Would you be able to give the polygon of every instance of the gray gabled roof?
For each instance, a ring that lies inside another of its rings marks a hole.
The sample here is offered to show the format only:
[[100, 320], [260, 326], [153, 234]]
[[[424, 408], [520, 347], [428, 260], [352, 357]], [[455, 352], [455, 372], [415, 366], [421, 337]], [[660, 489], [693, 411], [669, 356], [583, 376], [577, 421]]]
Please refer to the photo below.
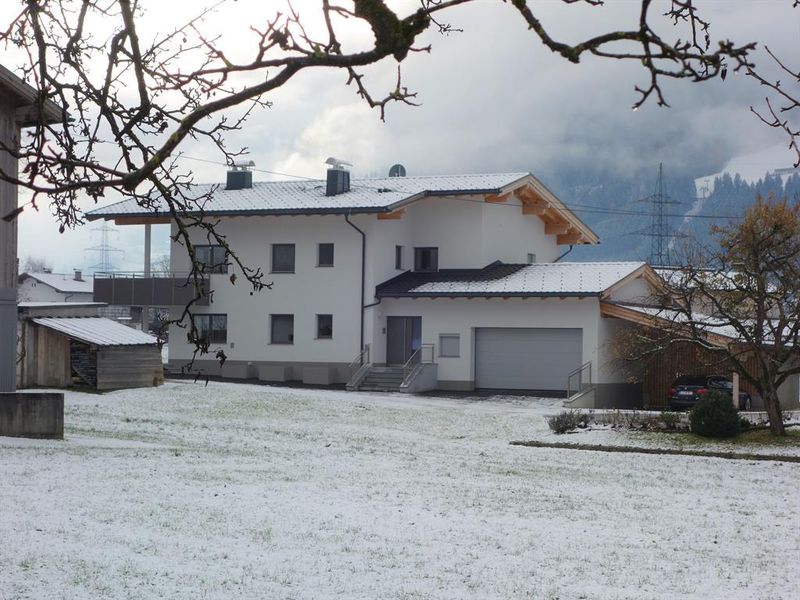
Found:
[[93, 293], [93, 279], [86, 279], [76, 280], [74, 275], [40, 272], [27, 272], [20, 275], [19, 279], [21, 283], [27, 278], [33, 279], [52, 288], [61, 293]]
[[[194, 184], [187, 191], [188, 197], [199, 198], [213, 192], [213, 198], [200, 200], [200, 206], [189, 212], [202, 212], [209, 215], [306, 214], [331, 214], [388, 212], [424, 196], [478, 194], [498, 194], [531, 176], [527, 173], [509, 173], [505, 174], [480, 174], [352, 179], [350, 192], [326, 197], [326, 181], [319, 180], [253, 182], [252, 188], [226, 190], [224, 184]], [[153, 209], [143, 208], [132, 199], [127, 199], [114, 204], [86, 212], [87, 220], [136, 216], [169, 216], [163, 201], [157, 200]]]
[[513, 264], [496, 262], [482, 269], [452, 269], [429, 273], [407, 272], [377, 286], [375, 295], [379, 298], [416, 297], [542, 297], [600, 296], [621, 281], [646, 267], [645, 262], [609, 262]]

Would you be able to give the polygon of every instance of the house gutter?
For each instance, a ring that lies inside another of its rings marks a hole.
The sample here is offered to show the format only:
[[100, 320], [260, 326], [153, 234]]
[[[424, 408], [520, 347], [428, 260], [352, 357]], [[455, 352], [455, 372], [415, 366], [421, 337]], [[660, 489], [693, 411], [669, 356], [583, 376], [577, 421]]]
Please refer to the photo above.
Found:
[[349, 213], [345, 213], [344, 218], [348, 225], [349, 225], [359, 233], [361, 237], [361, 287], [359, 303], [360, 309], [360, 339], [359, 352], [362, 352], [364, 348], [364, 330], [365, 310], [366, 308], [364, 304], [365, 282], [365, 269], [366, 247], [366, 236], [365, 232], [353, 223], [349, 217]]
[[572, 251], [574, 247], [574, 245], [570, 244], [569, 248], [563, 253], [554, 260], [553, 263], [557, 263], [558, 262], [564, 257]]

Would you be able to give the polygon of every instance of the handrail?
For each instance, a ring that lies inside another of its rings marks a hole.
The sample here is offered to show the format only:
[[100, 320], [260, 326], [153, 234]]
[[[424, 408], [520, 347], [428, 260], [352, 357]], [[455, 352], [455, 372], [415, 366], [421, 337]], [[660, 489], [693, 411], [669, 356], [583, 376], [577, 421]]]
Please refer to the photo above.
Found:
[[[573, 394], [573, 392], [581, 392], [584, 388], [584, 378], [583, 377], [584, 373], [588, 371], [588, 383], [591, 387], [592, 381], [592, 363], [590, 360], [569, 373], [567, 377], [567, 398], [570, 398]], [[572, 380], [576, 375], [580, 375], [577, 386], [573, 391]]]
[[[412, 354], [403, 366], [403, 384], [407, 383], [409, 377], [413, 371], [419, 364], [434, 363], [435, 351], [434, 353], [435, 345], [433, 344], [421, 344]], [[430, 359], [425, 361], [425, 351], [430, 350]]]
[[370, 368], [370, 345], [367, 343], [351, 362], [348, 367], [349, 377], [347, 385], [347, 389], [351, 388], [356, 389], [357, 384], [362, 380], [366, 373]]

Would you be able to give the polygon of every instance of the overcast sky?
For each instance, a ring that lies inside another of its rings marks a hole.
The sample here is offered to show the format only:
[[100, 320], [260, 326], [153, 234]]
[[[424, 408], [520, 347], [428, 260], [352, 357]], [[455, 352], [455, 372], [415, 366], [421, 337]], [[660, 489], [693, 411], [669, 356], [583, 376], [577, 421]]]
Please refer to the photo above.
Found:
[[[413, 54], [403, 63], [404, 83], [418, 93], [419, 107], [389, 106], [385, 123], [345, 84], [346, 75], [335, 72], [303, 72], [269, 98], [274, 105], [254, 113], [242, 131], [230, 136], [230, 147], [246, 146], [259, 169], [309, 177], [324, 177], [324, 159], [333, 155], [354, 162], [354, 175], [385, 175], [392, 163], [403, 163], [410, 174], [523, 171], [541, 175], [568, 168], [624, 173], [657, 167], [661, 160], [668, 167], [714, 173], [732, 158], [784, 143], [779, 134], [763, 126], [749, 112], [749, 106], [763, 101], [764, 91], [746, 79], [731, 73], [726, 82], [664, 84], [671, 108], [658, 108], [653, 101], [634, 113], [634, 85], [647, 83], [642, 70], [635, 65], [589, 58], [577, 66], [549, 53], [528, 30], [510, 5], [487, 0], [453, 10], [447, 20], [465, 31], [450, 36], [428, 33], [420, 44], [432, 43], [432, 54]], [[696, 2], [712, 22], [712, 39], [765, 42], [777, 53], [795, 59], [800, 38], [800, 9], [792, 9], [790, 0], [708, 0]], [[100, 243], [97, 222], [59, 236], [54, 220], [45, 208], [37, 214], [27, 211], [20, 218], [20, 256], [46, 256], [58, 272], [91, 267], [98, 258], [83, 249]], [[638, 1], [614, 0], [602, 8], [563, 5], [556, 0], [531, 2], [555, 37], [573, 42], [603, 30], [636, 27]], [[247, 27], [261, 24], [283, 1], [240, 0], [208, 21], [207, 30], [223, 33], [227, 49], [244, 57], [253, 37]], [[147, 36], [173, 25], [205, 3], [198, 0], [172, 2], [141, 0], [148, 11], [143, 31]], [[143, 227], [121, 227], [109, 242], [125, 251], [115, 258], [118, 268], [141, 270]], [[224, 182], [225, 167], [188, 159], [183, 162], [199, 182]], [[396, 65], [390, 61], [368, 71], [368, 82], [377, 93], [392, 87]], [[215, 161], [222, 160], [208, 144], [190, 143], [184, 149], [188, 156]], [[353, 28], [348, 39], [354, 48], [369, 41], [369, 30]], [[312, 18], [319, 0], [295, 0], [294, 7]], [[167, 251], [165, 228], [160, 227], [154, 256]], [[0, 15], [6, 21], [18, 8], [9, 0], [2, 3]], [[764, 165], [764, 171], [792, 164], [788, 150], [784, 164]], [[13, 53], [5, 52], [6, 67], [17, 67]], [[282, 178], [258, 171], [255, 179]], [[407, 0], [395, 4], [413, 8], [417, 3]]]

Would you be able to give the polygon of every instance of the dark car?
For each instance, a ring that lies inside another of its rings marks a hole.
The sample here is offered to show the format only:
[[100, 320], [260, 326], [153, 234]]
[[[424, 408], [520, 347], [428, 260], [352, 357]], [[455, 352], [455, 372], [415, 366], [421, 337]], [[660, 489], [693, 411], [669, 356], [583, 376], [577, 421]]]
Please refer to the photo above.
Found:
[[[731, 397], [733, 392], [733, 382], [728, 378], [721, 376], [685, 375], [676, 379], [670, 390], [670, 409], [675, 411], [692, 409], [701, 396], [712, 390], [723, 393]], [[749, 393], [739, 391], [738, 409], [746, 411], [751, 409], [752, 402]]]

